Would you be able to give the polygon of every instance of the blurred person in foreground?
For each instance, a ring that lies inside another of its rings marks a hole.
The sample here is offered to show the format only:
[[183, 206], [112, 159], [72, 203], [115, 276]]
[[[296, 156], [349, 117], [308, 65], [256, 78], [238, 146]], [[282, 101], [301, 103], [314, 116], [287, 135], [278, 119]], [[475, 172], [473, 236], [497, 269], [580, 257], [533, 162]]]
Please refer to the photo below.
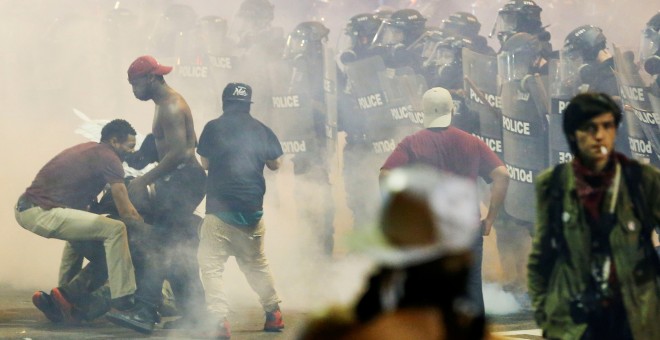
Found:
[[[64, 150], [47, 163], [39, 172], [32, 183], [20, 197], [15, 207], [15, 218], [22, 227], [42, 237], [60, 239], [68, 242], [61, 262], [68, 262], [67, 255], [72, 243], [84, 241], [101, 241], [105, 257], [99, 262], [93, 261], [88, 264], [89, 269], [96, 268], [106, 273], [113, 307], [121, 309], [128, 308], [132, 305], [130, 301], [136, 289], [134, 269], [129, 250], [126, 226], [123, 222], [90, 212], [89, 210], [107, 183], [121, 219], [143, 221], [141, 217], [129, 199], [127, 189], [124, 183], [123, 159], [133, 151], [136, 143], [134, 128], [125, 120], [115, 119], [102, 128], [100, 142], [86, 142]], [[50, 295], [40, 290], [33, 295], [33, 303], [53, 322], [77, 322], [81, 308], [88, 304], [88, 296], [73, 289], [68, 289], [60, 281], [60, 287], [52, 288]], [[107, 271], [97, 267], [106, 264]], [[123, 315], [127, 312], [117, 311], [117, 315]]]
[[143, 175], [132, 180], [128, 186], [130, 195], [140, 201], [146, 200], [148, 186], [154, 188], [153, 208], [153, 227], [146, 238], [149, 242], [140, 243], [142, 256], [133, 258], [144, 270], [137, 272], [138, 284], [136, 295], [136, 306], [128, 316], [110, 312], [106, 315], [110, 321], [146, 334], [151, 333], [159, 319], [158, 312], [163, 303], [162, 290], [164, 279], [168, 280], [177, 299], [177, 306], [182, 314], [181, 318], [164, 324], [164, 328], [192, 328], [203, 315], [204, 291], [200, 278], [196, 254], [199, 241], [199, 219], [195, 218], [194, 211], [203, 199], [206, 175], [195, 155], [195, 147], [197, 142], [191, 110], [183, 96], [165, 82], [164, 76], [172, 71], [172, 67], [161, 65], [154, 57], [146, 55], [133, 60], [127, 71], [128, 81], [136, 98], [142, 101], [153, 101], [155, 107], [152, 128], [158, 159], [157, 164]]
[[[476, 183], [478, 178], [482, 178], [485, 182], [490, 184], [490, 200], [487, 214], [481, 223], [483, 236], [489, 235], [494, 222], [505, 198], [509, 182], [509, 175], [503, 163], [493, 151], [480, 139], [468, 133], [451, 126], [452, 116], [456, 110], [450, 92], [443, 88], [437, 87], [425, 92], [422, 98], [422, 103], [424, 114], [424, 129], [404, 138], [397, 146], [381, 168], [380, 173], [381, 180], [387, 177], [390, 171], [398, 167], [419, 163], [431, 166], [440, 171], [444, 171], [467, 178]], [[478, 307], [483, 310], [484, 306], [482, 288], [481, 269], [483, 246], [483, 237], [476, 239], [473, 247], [474, 255], [473, 267], [470, 282], [470, 295]], [[479, 207], [479, 201], [476, 197], [473, 203], [475, 207]]]
[[563, 113], [563, 130], [574, 157], [572, 162], [559, 165], [542, 173], [537, 180], [537, 224], [528, 269], [528, 283], [536, 320], [548, 339], [660, 339], [660, 263], [651, 241], [652, 228], [660, 223], [660, 172], [655, 168], [627, 158], [614, 150], [617, 128], [622, 119], [621, 108], [605, 93], [584, 93], [573, 98]]
[[382, 183], [384, 199], [377, 227], [355, 233], [351, 239], [353, 248], [362, 252], [376, 261], [377, 267], [355, 305], [349, 308], [335, 307], [329, 310], [325, 316], [314, 318], [307, 324], [301, 335], [301, 339], [479, 339], [490, 338], [486, 330], [484, 314], [468, 297], [468, 279], [471, 268], [472, 256], [471, 249], [479, 235], [479, 223], [476, 205], [476, 184], [471, 180], [442, 172], [424, 165], [416, 165], [393, 170]]
[[277, 170], [281, 166], [283, 152], [280, 142], [271, 129], [250, 115], [252, 89], [249, 85], [241, 83], [228, 83], [222, 93], [223, 115], [207, 123], [202, 132], [197, 152], [201, 156], [202, 164], [209, 174], [207, 185], [206, 212], [201, 228], [201, 237], [198, 255], [202, 280], [204, 284], [209, 316], [205, 327], [201, 330], [203, 335], [221, 339], [229, 339], [231, 335], [228, 319], [229, 307], [224, 291], [223, 277], [226, 261], [233, 255], [251, 287], [258, 295], [265, 314], [264, 332], [279, 332], [285, 327], [279, 305], [280, 300], [274, 287], [274, 281], [264, 251], [265, 224], [263, 218], [263, 200], [266, 190], [264, 169]]

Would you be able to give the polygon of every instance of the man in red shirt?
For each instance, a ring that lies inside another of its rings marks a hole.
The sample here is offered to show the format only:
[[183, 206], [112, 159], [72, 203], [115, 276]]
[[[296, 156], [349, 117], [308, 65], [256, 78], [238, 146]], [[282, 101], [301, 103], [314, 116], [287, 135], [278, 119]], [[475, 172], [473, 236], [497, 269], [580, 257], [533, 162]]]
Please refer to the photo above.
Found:
[[[405, 138], [400, 142], [381, 168], [380, 173], [381, 180], [387, 175], [389, 170], [409, 164], [420, 163], [432, 166], [439, 170], [466, 177], [475, 181], [480, 177], [490, 184], [490, 199], [487, 216], [482, 220], [482, 232], [484, 236], [489, 235], [491, 228], [505, 197], [508, 186], [509, 176], [505, 166], [493, 151], [482, 141], [478, 138], [454, 127], [450, 126], [453, 113], [455, 109], [450, 93], [444, 88], [437, 87], [428, 90], [423, 96], [422, 101], [424, 116], [424, 129]], [[483, 297], [481, 289], [481, 258], [484, 239], [480, 238], [476, 243], [474, 250], [474, 265], [470, 285], [470, 294], [476, 304], [483, 308]]]
[[[23, 228], [45, 238], [55, 238], [71, 242], [82, 241], [102, 241], [105, 253], [110, 292], [114, 305], [127, 305], [136, 288], [134, 270], [128, 244], [126, 227], [123, 222], [92, 213], [88, 211], [100, 193], [108, 183], [121, 219], [143, 221], [141, 217], [129, 199], [124, 181], [123, 158], [133, 150], [136, 144], [135, 131], [129, 123], [118, 118], [105, 125], [102, 130], [100, 143], [90, 142], [77, 145], [63, 151], [52, 159], [41, 169], [32, 183], [20, 197], [15, 207], [15, 218]], [[76, 301], [74, 292], [67, 293], [63, 287], [52, 288], [50, 295], [40, 291], [34, 294], [33, 302], [52, 321], [74, 321], [73, 315], [76, 305], [85, 301]]]

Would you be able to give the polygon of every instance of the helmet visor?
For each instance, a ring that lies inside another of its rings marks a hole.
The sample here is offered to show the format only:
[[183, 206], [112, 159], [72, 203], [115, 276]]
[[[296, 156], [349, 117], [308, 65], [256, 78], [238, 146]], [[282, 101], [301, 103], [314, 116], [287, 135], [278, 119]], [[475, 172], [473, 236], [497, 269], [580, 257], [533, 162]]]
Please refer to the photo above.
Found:
[[403, 30], [387, 21], [384, 21], [375, 36], [373, 44], [375, 46], [392, 46], [403, 43], [405, 36]]
[[640, 47], [640, 60], [643, 61], [655, 55], [658, 55], [660, 44], [660, 32], [654, 30], [650, 28], [646, 28], [643, 32]]

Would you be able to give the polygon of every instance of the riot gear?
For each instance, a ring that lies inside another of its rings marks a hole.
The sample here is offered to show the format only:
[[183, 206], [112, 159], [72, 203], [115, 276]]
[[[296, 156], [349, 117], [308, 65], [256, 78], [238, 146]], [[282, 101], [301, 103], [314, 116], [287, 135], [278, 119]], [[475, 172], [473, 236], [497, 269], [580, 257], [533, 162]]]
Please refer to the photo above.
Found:
[[541, 56], [542, 46], [539, 40], [535, 37], [527, 33], [517, 33], [505, 41], [502, 47], [502, 50], [498, 56], [498, 73], [501, 82], [507, 82], [515, 80], [521, 80], [529, 74], [538, 73], [542, 73], [547, 74], [547, 70], [542, 70], [542, 65]]
[[209, 53], [221, 53], [223, 48], [227, 45], [227, 36], [228, 24], [226, 20], [217, 16], [207, 16], [200, 18], [197, 24], [197, 36], [200, 41], [200, 45]]
[[446, 19], [442, 21], [442, 29], [450, 31], [459, 34], [465, 37], [471, 38], [477, 36], [481, 28], [481, 24], [475, 16], [469, 13], [465, 12], [457, 12], [452, 14]]
[[346, 26], [344, 33], [345, 33], [344, 37], [348, 37], [350, 40], [342, 49], [343, 51], [340, 58], [343, 64], [358, 59], [360, 55], [365, 53], [370, 46], [382, 22], [382, 19], [373, 14], [363, 13], [354, 16], [350, 18], [349, 22]]
[[323, 48], [322, 44], [328, 40], [329, 29], [319, 22], [314, 21], [300, 23], [296, 26], [292, 33], [289, 34], [284, 53], [284, 59], [295, 59], [303, 55], [310, 56], [320, 56], [323, 52]]
[[402, 9], [392, 13], [389, 18], [384, 19], [374, 39], [374, 45], [393, 46], [401, 44], [406, 47], [409, 46], [419, 38], [424, 32], [426, 19], [417, 11], [413, 9]]
[[448, 89], [459, 89], [463, 87], [462, 71], [462, 48], [471, 48], [472, 42], [467, 38], [449, 36], [444, 38], [440, 41], [434, 44], [432, 39], [429, 39], [424, 49], [423, 55], [424, 59], [423, 65], [427, 76], [427, 81], [430, 87], [435, 87], [439, 86]]
[[592, 25], [585, 25], [577, 28], [568, 34], [564, 42], [563, 52], [570, 58], [573, 59], [582, 58], [584, 61], [589, 62], [595, 61], [600, 51], [606, 48], [606, 38], [600, 28]]
[[238, 13], [238, 17], [252, 24], [252, 27], [242, 27], [245, 28], [252, 28], [255, 30], [264, 29], [268, 27], [274, 18], [274, 5], [268, 0], [244, 0], [241, 4]]
[[644, 68], [646, 72], [652, 75], [656, 75], [660, 74], [660, 11], [650, 19], [645, 28], [642, 35], [642, 40], [640, 50], [640, 61], [644, 63]]
[[272, 32], [271, 24], [274, 18], [274, 5], [268, 0], [244, 0], [241, 4], [235, 18], [232, 22], [230, 29], [229, 36], [236, 40], [241, 47], [249, 48], [255, 44], [260, 44], [269, 45], [275, 43], [271, 40], [278, 40], [282, 38], [276, 36], [282, 34], [282, 32]]
[[498, 73], [502, 104], [502, 130], [504, 162], [512, 179], [505, 202], [505, 211], [518, 220], [528, 223], [534, 223], [534, 205], [528, 198], [533, 195], [535, 178], [547, 165], [547, 106], [549, 102], [541, 74], [547, 75], [547, 64], [541, 56], [542, 44], [535, 36], [527, 33], [516, 33], [504, 42], [502, 50], [498, 56]]
[[374, 39], [372, 50], [375, 54], [381, 55], [385, 61], [388, 68], [397, 68], [406, 66], [410, 66], [419, 71], [421, 61], [419, 55], [410, 47], [422, 37], [425, 30], [425, 24], [426, 20], [418, 11], [411, 9], [403, 9], [395, 12], [388, 19], [384, 19]]
[[193, 8], [187, 5], [175, 4], [167, 8], [158, 22], [153, 34], [149, 37], [158, 53], [155, 54], [166, 56], [173, 56], [176, 49], [187, 49], [181, 44], [186, 44], [187, 37], [183, 37], [193, 29], [197, 20], [197, 15]]
[[529, 0], [511, 0], [499, 10], [495, 25], [490, 36], [496, 35], [501, 44], [502, 44], [515, 33], [522, 32], [533, 34], [543, 31], [540, 15], [542, 8], [533, 1]]

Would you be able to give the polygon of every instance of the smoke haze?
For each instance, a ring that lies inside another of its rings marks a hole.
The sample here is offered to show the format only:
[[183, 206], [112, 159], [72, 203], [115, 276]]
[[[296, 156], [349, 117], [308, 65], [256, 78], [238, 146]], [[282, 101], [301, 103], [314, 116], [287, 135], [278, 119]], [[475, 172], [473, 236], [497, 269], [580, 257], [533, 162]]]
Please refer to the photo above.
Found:
[[[154, 103], [135, 100], [126, 78], [126, 70], [132, 60], [141, 55], [151, 53], [149, 37], [163, 12], [173, 1], [140, 0], [124, 1], [94, 0], [5, 0], [0, 2], [0, 102], [3, 106], [0, 121], [3, 130], [0, 139], [5, 154], [0, 185], [4, 189], [0, 199], [0, 224], [4, 227], [0, 244], [0, 283], [22, 288], [48, 290], [55, 286], [63, 241], [42, 238], [20, 228], [13, 217], [13, 205], [44, 164], [63, 149], [87, 140], [73, 131], [83, 122], [73, 114], [73, 109], [79, 109], [93, 119], [126, 119], [142, 134], [150, 132]], [[266, 230], [266, 251], [271, 264], [276, 284], [285, 308], [307, 309], [319, 307], [330, 301], [341, 302], [350, 300], [360, 288], [370, 263], [364, 259], [345, 257], [332, 264], [325, 264], [311, 246], [315, 221], [299, 221], [293, 198], [287, 196], [292, 182], [291, 169], [284, 167], [277, 176], [267, 175], [268, 187], [265, 210]], [[660, 9], [657, 0], [640, 0], [633, 2], [620, 0], [548, 1], [539, 0], [544, 25], [549, 25], [554, 49], [560, 48], [567, 33], [582, 24], [593, 24], [601, 27], [608, 39], [608, 47], [613, 43], [637, 51], [641, 31], [648, 19]], [[335, 46], [348, 19], [358, 13], [371, 11], [381, 4], [395, 1], [330, 1], [313, 7], [313, 1], [295, 0], [271, 0], [276, 7], [274, 24], [287, 33], [299, 22], [322, 18], [331, 30], [330, 44]], [[428, 21], [437, 23], [455, 11], [473, 12], [482, 22], [481, 34], [487, 36], [504, 1], [436, 1], [442, 8], [422, 14], [437, 13]], [[335, 203], [336, 253], [346, 253], [340, 238], [350, 229], [351, 217], [345, 202], [340, 163], [333, 161], [331, 173]], [[257, 298], [248, 287], [232, 259], [226, 275], [227, 291], [233, 300], [257, 305]], [[191, 0], [182, 2], [194, 8], [198, 16], [216, 15], [231, 20], [241, 2]], [[484, 256], [485, 279], [495, 279], [502, 273], [492, 256]], [[191, 104], [198, 136], [206, 122], [215, 116], [213, 109], [199, 114]], [[107, 19], [115, 8], [129, 9], [133, 16], [126, 21]], [[489, 45], [497, 50], [500, 46], [496, 39], [489, 39]], [[178, 84], [169, 82], [176, 90]], [[184, 98], [189, 95], [181, 89]]]

